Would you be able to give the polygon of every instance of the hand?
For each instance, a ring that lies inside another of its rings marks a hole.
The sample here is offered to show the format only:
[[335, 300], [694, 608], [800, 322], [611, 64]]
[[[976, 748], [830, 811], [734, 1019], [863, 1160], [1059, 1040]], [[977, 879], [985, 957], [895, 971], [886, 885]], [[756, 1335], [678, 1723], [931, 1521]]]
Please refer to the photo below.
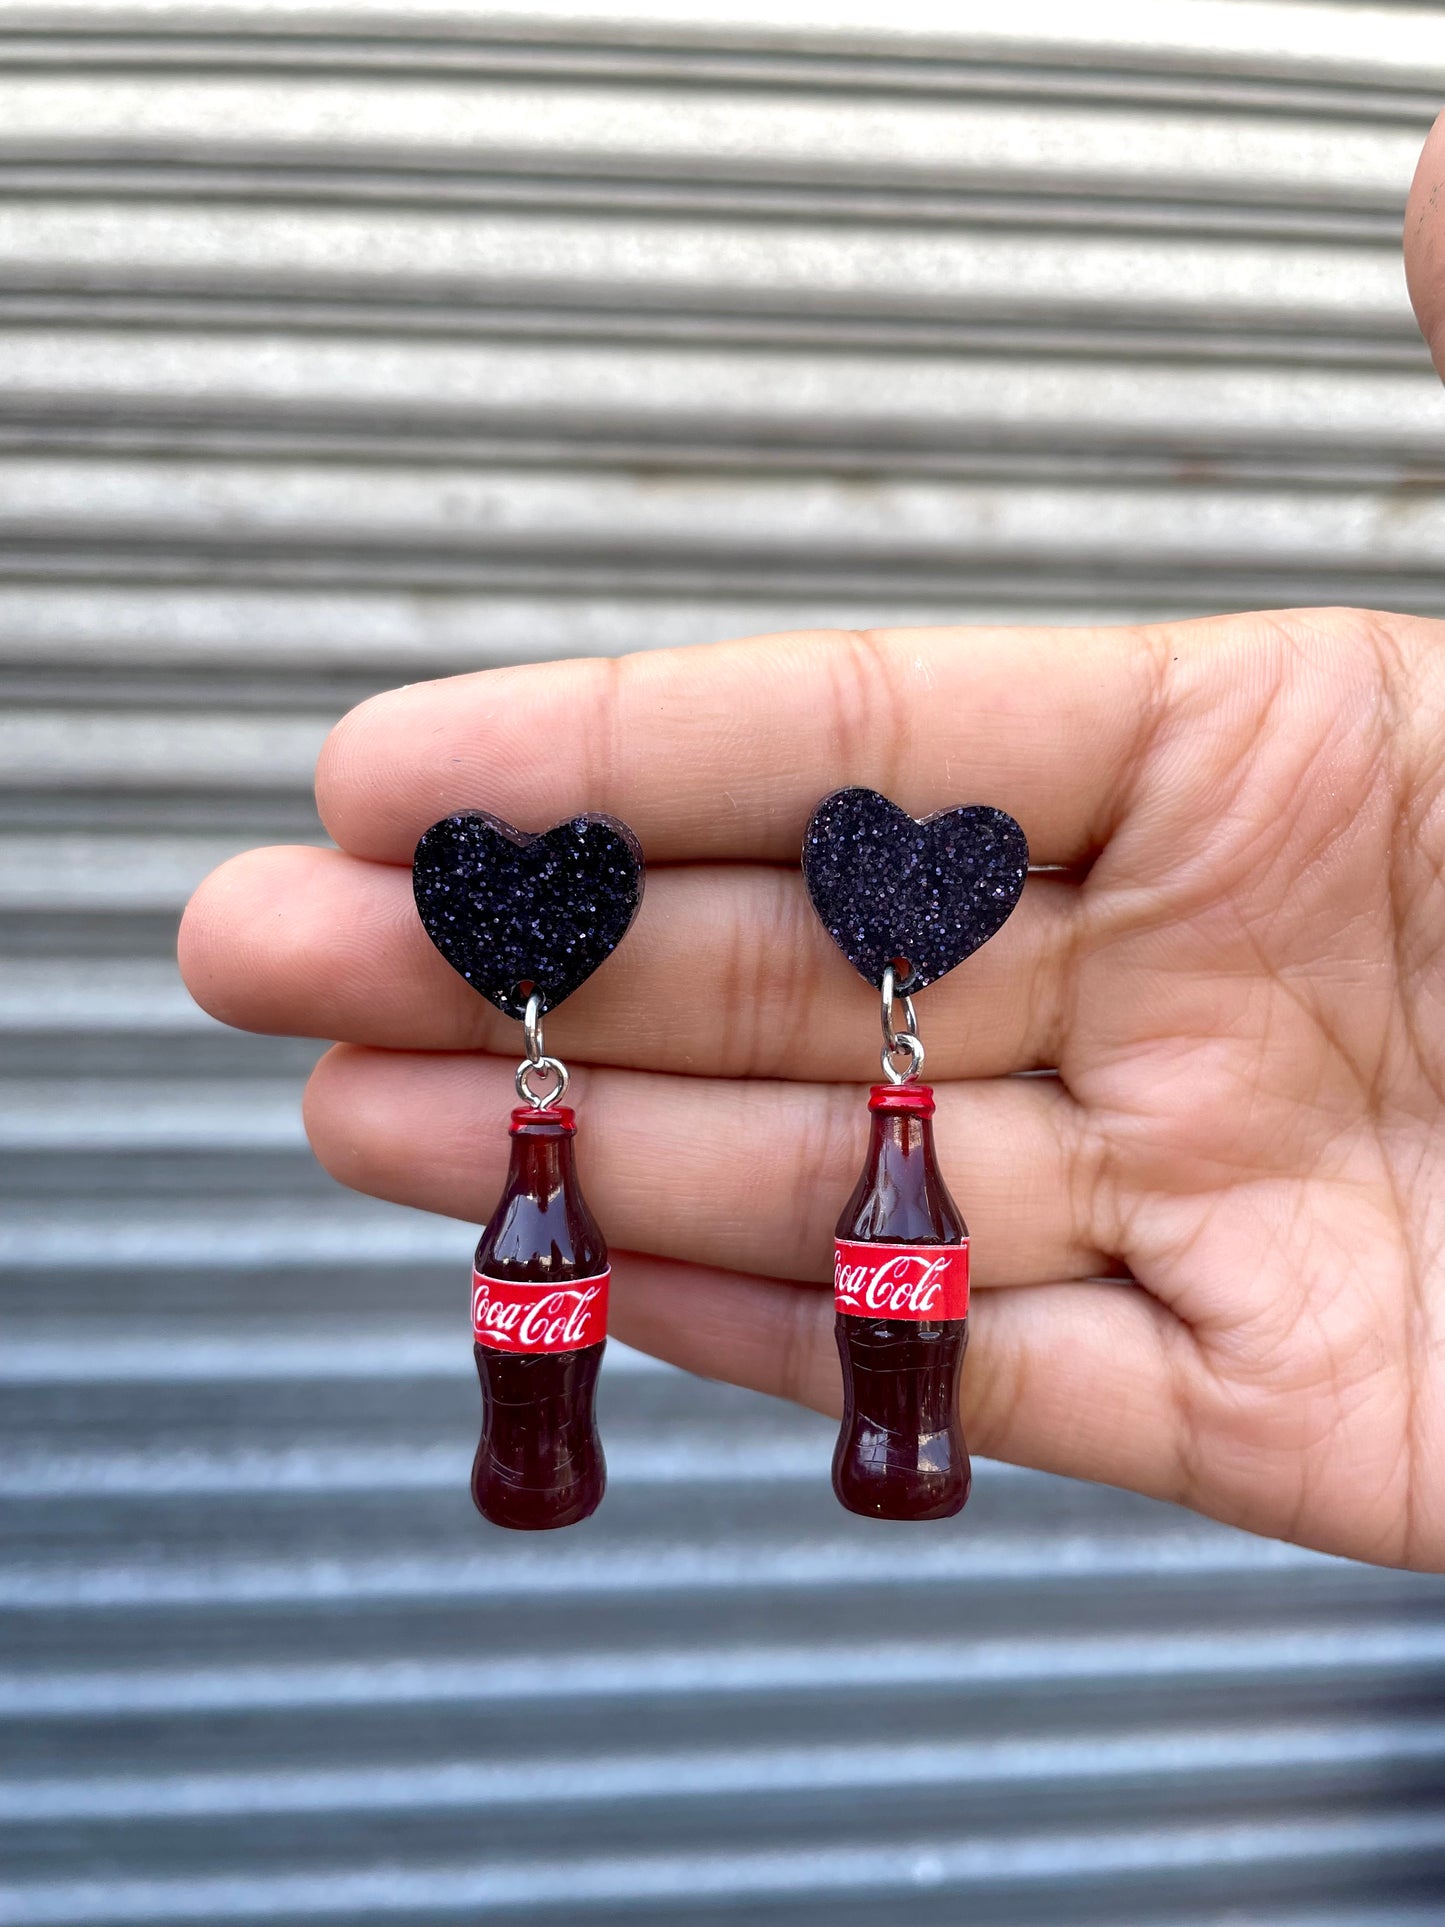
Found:
[[832, 1224], [857, 1175], [867, 1126], [862, 1086], [876, 1076], [877, 999], [843, 963], [808, 909], [796, 862], [813, 803], [842, 783], [871, 784], [915, 811], [989, 801], [1019, 817], [1040, 865], [1005, 931], [918, 1002], [944, 1171], [972, 1227], [977, 1288], [963, 1414], [975, 1450], [1172, 1499], [1254, 1530], [1385, 1563], [1445, 1565], [1445, 626], [1352, 611], [1242, 617], [1132, 631], [931, 631], [787, 636], [624, 660], [502, 670], [394, 691], [360, 706], [334, 731], [318, 770], [319, 809], [340, 850], [264, 849], [228, 863], [197, 892], [181, 933], [184, 974], [199, 1002], [234, 1025], [341, 1039], [312, 1076], [305, 1113], [316, 1155], [348, 1185], [432, 1210], [479, 1220], [500, 1187], [520, 1030], [474, 995], [429, 946], [410, 901], [409, 859], [419, 831], [446, 812], [476, 806], [537, 829], [584, 808], [616, 812], [636, 828], [653, 868], [639, 921], [614, 959], [547, 1023], [547, 1046], [574, 1067], [584, 1188], [617, 1250], [613, 1329], [681, 1366], [836, 1411], [840, 1397], [829, 1278]]
[[[654, 868], [639, 925], [610, 964], [548, 1023], [548, 1044], [577, 1065], [585, 1184], [618, 1244], [613, 1328], [685, 1367], [836, 1410], [839, 1388], [827, 1278], [830, 1226], [857, 1173], [877, 1022], [873, 1004], [808, 913], [796, 867], [801, 829], [815, 800], [847, 781], [875, 785], [917, 811], [987, 800], [1018, 815], [1042, 864], [1005, 932], [921, 1000], [944, 1168], [972, 1223], [977, 1285], [963, 1415], [975, 1449], [1181, 1501], [1250, 1529], [1377, 1561], [1445, 1567], [1444, 1196], [1445, 966], [1445, 628], [1350, 610], [1294, 613], [1117, 633], [905, 632], [784, 637], [651, 658], [503, 671], [397, 691], [353, 712], [322, 754], [317, 799], [341, 851], [266, 849], [228, 863], [197, 892], [181, 933], [182, 968], [198, 1001], [229, 1023], [343, 1039], [312, 1075], [305, 1114], [316, 1154], [345, 1183], [422, 1207], [479, 1219], [500, 1185], [516, 1033], [442, 964], [415, 920], [407, 865], [418, 832], [446, 811], [481, 806], [533, 828], [586, 808], [614, 810], [639, 829]], [[1423, 332], [1445, 364], [1445, 115], [1425, 147], [1406, 219], [1406, 267]]]

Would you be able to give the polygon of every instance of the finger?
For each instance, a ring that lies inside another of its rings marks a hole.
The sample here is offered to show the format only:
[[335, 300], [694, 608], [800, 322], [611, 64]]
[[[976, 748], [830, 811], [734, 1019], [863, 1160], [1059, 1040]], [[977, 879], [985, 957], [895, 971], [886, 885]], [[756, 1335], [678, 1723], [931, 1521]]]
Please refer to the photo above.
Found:
[[[775, 1075], [822, 1080], [869, 1077], [879, 1049], [878, 996], [843, 963], [809, 906], [797, 871], [761, 866], [668, 867], [653, 874], [635, 927], [607, 966], [547, 1021], [548, 1046], [568, 1059], [721, 1077]], [[196, 999], [212, 1014], [238, 1027], [398, 1048], [516, 1052], [520, 1032], [446, 965], [424, 933], [413, 903], [408, 871], [301, 845], [247, 852], [208, 877], [187, 909], [180, 941], [181, 970]], [[930, 1074], [949, 1079], [1057, 1066], [1079, 889], [1061, 877], [1034, 876], [1007, 927], [960, 972], [931, 987], [923, 1007]]]
[[524, 828], [538, 829], [584, 809], [613, 812], [632, 824], [651, 861], [734, 858], [796, 862], [806, 818], [821, 796], [844, 784], [872, 785], [919, 815], [960, 802], [989, 802], [1011, 811], [1026, 828], [1036, 864], [1073, 864], [1098, 849], [1126, 795], [1171, 656], [1204, 647], [1209, 623], [1164, 630], [914, 630], [811, 632], [627, 657], [507, 668], [399, 689], [366, 702], [341, 721], [323, 749], [317, 776], [318, 805], [335, 841], [358, 856], [408, 862], [421, 831], [451, 810], [487, 809]]
[[1418, 322], [1438, 371], [1445, 377], [1445, 113], [1436, 121], [1424, 145], [1407, 202], [1404, 235], [1404, 250], [1407, 284]]
[[[978, 1294], [971, 1305], [969, 1346], [962, 1384], [962, 1418], [970, 1451], [1039, 1469], [1109, 1483], [1177, 1501], [1191, 1491], [1177, 1388], [1192, 1345], [1185, 1327], [1137, 1285], [1099, 1281], [1058, 1284], [1046, 1290], [1000, 1288]], [[803, 1286], [628, 1255], [616, 1258], [610, 1323], [618, 1338], [690, 1371], [786, 1398], [836, 1417], [842, 1403], [831, 1294]]]
[[[868, 1126], [863, 1094], [853, 1087], [678, 1078], [616, 1069], [581, 1073], [573, 1089], [582, 1119], [577, 1153], [584, 1190], [618, 1247], [776, 1277], [822, 1280], [830, 1276], [833, 1226], [861, 1170]], [[510, 1066], [488, 1058], [384, 1052], [340, 1045], [321, 1060], [307, 1089], [305, 1120], [317, 1157], [336, 1178], [360, 1191], [477, 1222], [488, 1214], [502, 1184], [508, 1150], [503, 1120], [515, 1102]], [[1107, 1262], [1088, 1232], [1082, 1209], [1095, 1193], [1081, 1169], [1083, 1130], [1076, 1107], [1053, 1079], [999, 1079], [939, 1089], [937, 1134], [942, 1168], [970, 1223], [980, 1283], [1008, 1283], [1096, 1275]]]

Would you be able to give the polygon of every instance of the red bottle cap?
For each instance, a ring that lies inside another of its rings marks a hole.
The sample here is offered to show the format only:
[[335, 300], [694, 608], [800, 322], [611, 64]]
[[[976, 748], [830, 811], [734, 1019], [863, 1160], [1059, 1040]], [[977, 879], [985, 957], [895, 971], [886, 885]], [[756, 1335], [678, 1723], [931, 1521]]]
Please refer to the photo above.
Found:
[[572, 1135], [576, 1130], [576, 1119], [574, 1109], [564, 1105], [549, 1104], [541, 1107], [522, 1106], [512, 1109], [509, 1128], [511, 1136], [537, 1135], [541, 1136]]
[[904, 1113], [925, 1118], [934, 1116], [935, 1107], [933, 1087], [915, 1083], [899, 1084], [883, 1083], [870, 1087], [869, 1112], [887, 1112]]

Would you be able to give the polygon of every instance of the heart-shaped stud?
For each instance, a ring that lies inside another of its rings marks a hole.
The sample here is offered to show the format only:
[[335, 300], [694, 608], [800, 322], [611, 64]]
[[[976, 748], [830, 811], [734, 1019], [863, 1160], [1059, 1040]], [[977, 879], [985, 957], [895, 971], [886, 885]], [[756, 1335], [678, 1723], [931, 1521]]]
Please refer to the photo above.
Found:
[[881, 988], [886, 967], [895, 965], [900, 993], [919, 990], [954, 969], [1000, 929], [1019, 900], [1029, 865], [1028, 843], [1019, 824], [1003, 810], [983, 805], [957, 807], [918, 820], [875, 791], [855, 786], [834, 792], [818, 805], [805, 832], [802, 863], [811, 904], [847, 960], [870, 983]]
[[523, 1018], [530, 989], [540, 992], [542, 1010], [552, 1010], [583, 983], [622, 941], [641, 901], [644, 871], [642, 853], [633, 832], [615, 817], [585, 813], [537, 834], [525, 834], [488, 813], [467, 811], [434, 823], [418, 841], [413, 866], [414, 897], [421, 920], [436, 948], [470, 985], [507, 1015]]

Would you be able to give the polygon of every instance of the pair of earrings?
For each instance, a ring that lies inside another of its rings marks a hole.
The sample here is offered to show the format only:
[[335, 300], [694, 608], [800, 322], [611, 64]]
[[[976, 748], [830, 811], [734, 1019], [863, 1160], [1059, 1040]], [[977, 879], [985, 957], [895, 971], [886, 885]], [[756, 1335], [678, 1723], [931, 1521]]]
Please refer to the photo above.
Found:
[[[933, 1091], [919, 1080], [924, 1058], [911, 996], [958, 965], [1001, 927], [1018, 901], [1029, 865], [1026, 838], [1012, 816], [988, 806], [957, 807], [918, 821], [874, 791], [849, 787], [824, 798], [806, 827], [801, 864], [812, 905], [845, 958], [881, 995], [883, 1081], [870, 1089], [871, 1137], [862, 1175], [838, 1222], [835, 1246], [835, 1324], [846, 1406], [833, 1463], [833, 1488], [845, 1508], [872, 1518], [947, 1518], [966, 1504], [971, 1476], [956, 1397], [968, 1333], [969, 1231], [937, 1168], [932, 1139]], [[644, 863], [635, 835], [618, 819], [589, 813], [529, 836], [480, 811], [446, 817], [423, 833], [414, 856], [414, 891], [420, 917], [435, 947], [477, 992], [524, 1026], [506, 1186], [475, 1250], [472, 1303], [475, 1357], [483, 1393], [483, 1429], [471, 1476], [474, 1504], [497, 1525], [529, 1530], [573, 1524], [597, 1509], [606, 1481], [593, 1400], [607, 1330], [608, 1246], [576, 1183], [567, 1067], [546, 1052], [543, 1022], [621, 943], [642, 899]]]

